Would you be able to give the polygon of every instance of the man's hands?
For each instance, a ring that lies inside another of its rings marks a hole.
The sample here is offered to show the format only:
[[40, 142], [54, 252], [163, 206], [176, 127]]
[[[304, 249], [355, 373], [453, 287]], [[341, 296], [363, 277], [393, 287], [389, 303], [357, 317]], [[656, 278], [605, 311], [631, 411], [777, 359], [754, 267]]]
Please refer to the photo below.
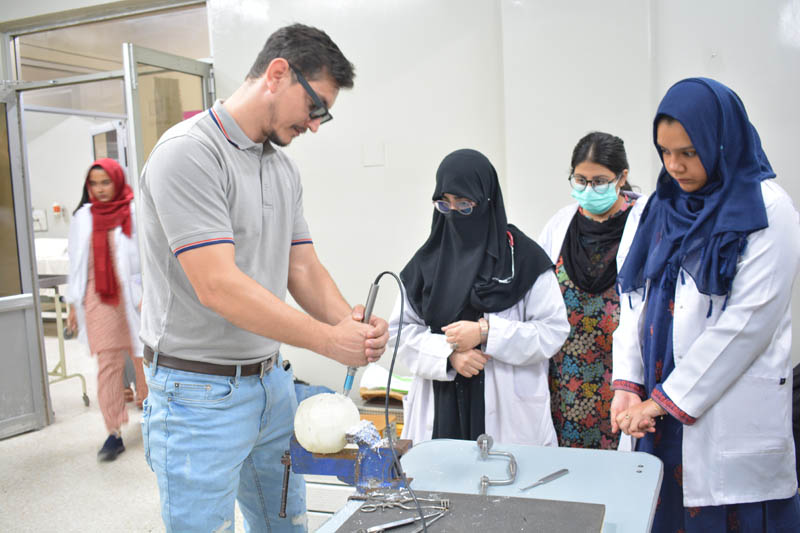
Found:
[[469, 350], [457, 352], [454, 351], [449, 357], [450, 362], [453, 368], [461, 375], [467, 378], [475, 377], [484, 367], [491, 357], [476, 349], [469, 349]]
[[[382, 318], [372, 315], [369, 322], [370, 327], [368, 331], [365, 343], [365, 354], [369, 363], [377, 362], [384, 352], [389, 338], [388, 327], [388, 323]], [[359, 304], [354, 307], [352, 313], [352, 319], [360, 323], [363, 319], [364, 313], [364, 306]]]
[[372, 362], [378, 361], [385, 350], [385, 346], [389, 338], [387, 321], [374, 315], [370, 317], [370, 324], [360, 323], [364, 315], [364, 308], [361, 304], [352, 309], [351, 315], [346, 317], [333, 327], [329, 341], [326, 355], [347, 366], [360, 367]]

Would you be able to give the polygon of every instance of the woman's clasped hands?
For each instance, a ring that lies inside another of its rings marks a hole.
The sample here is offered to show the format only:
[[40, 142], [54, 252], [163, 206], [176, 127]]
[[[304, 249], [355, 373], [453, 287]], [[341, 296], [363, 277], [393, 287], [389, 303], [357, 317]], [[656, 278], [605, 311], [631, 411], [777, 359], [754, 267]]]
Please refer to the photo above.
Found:
[[491, 357], [475, 347], [481, 344], [481, 331], [480, 324], [476, 321], [460, 320], [447, 325], [442, 328], [452, 352], [449, 358], [452, 367], [461, 375], [468, 378], [478, 375]]
[[665, 415], [666, 411], [654, 401], [650, 399], [642, 401], [637, 394], [631, 392], [617, 390], [612, 401], [611, 412], [612, 431], [615, 433], [620, 430], [626, 434], [640, 439], [647, 433], [655, 432], [656, 418]]

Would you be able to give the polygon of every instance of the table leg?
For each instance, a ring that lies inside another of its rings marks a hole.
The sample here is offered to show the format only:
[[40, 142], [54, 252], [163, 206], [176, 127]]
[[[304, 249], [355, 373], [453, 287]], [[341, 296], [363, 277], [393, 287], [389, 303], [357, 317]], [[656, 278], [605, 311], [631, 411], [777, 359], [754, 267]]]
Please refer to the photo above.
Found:
[[87, 392], [85, 377], [81, 374], [67, 374], [66, 367], [64, 336], [64, 328], [59, 288], [54, 286], [55, 294], [55, 309], [59, 356], [59, 363], [47, 374], [58, 378], [50, 381], [50, 384], [76, 377], [81, 380], [82, 388], [82, 398], [85, 405], [89, 406], [89, 398]]

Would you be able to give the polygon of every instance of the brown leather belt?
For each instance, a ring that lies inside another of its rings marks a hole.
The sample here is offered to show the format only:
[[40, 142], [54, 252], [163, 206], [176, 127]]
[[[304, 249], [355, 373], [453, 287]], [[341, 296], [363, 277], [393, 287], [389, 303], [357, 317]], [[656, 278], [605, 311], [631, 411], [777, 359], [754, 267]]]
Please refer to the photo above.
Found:
[[[157, 362], [158, 366], [184, 371], [207, 374], [235, 377], [236, 375], [237, 365], [223, 365], [197, 361], [193, 361], [179, 358], [159, 352]], [[271, 371], [277, 359], [277, 354], [257, 363], [241, 365], [240, 377], [258, 375], [262, 377]], [[144, 364], [149, 367], [154, 358], [154, 352], [150, 347], [144, 346]]]

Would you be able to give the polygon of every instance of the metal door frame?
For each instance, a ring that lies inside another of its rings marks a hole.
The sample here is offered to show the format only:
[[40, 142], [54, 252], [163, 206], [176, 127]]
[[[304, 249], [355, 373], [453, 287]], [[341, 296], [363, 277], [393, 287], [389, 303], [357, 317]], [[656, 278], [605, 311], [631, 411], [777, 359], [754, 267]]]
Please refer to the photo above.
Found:
[[128, 120], [128, 132], [129, 168], [134, 194], [138, 198], [138, 188], [139, 178], [145, 159], [141, 149], [143, 144], [142, 137], [141, 116], [139, 102], [138, 73], [137, 64], [145, 65], [178, 72], [194, 75], [202, 78], [203, 108], [207, 109], [213, 104], [215, 93], [212, 64], [143, 47], [130, 43], [122, 43], [123, 59], [124, 85], [126, 109]]
[[[1, 421], [0, 438], [11, 436], [22, 432], [40, 428], [52, 422], [52, 412], [49, 392], [46, 363], [42, 330], [37, 267], [34, 255], [33, 232], [30, 187], [25, 172], [25, 147], [22, 141], [21, 107], [20, 94], [14, 84], [0, 82], [0, 101], [6, 104], [6, 116], [2, 118], [7, 122], [9, 159], [11, 174], [21, 285], [21, 294], [0, 298], [0, 315], [7, 312], [23, 311], [26, 327], [22, 334], [26, 336], [29, 349], [28, 359], [31, 379], [31, 388], [34, 407], [34, 412]], [[34, 349], [38, 349], [38, 357], [35, 357]]]
[[124, 69], [34, 82], [0, 81], [0, 102], [5, 102], [13, 196], [22, 294], [0, 298], [0, 313], [23, 311], [24, 315], [31, 380], [31, 389], [34, 407], [33, 412], [0, 422], [0, 439], [43, 427], [54, 421], [49, 389], [39, 294], [38, 269], [35, 259], [30, 185], [26, 167], [27, 156], [22, 127], [23, 93], [32, 90], [118, 79], [123, 81], [128, 122], [128, 149], [129, 181], [138, 199], [138, 176], [145, 158], [140, 152], [142, 135], [139, 105], [137, 65], [145, 65], [199, 76], [202, 80], [203, 107], [209, 108], [214, 98], [214, 84], [211, 64], [126, 43], [122, 45]]
[[[39, 294], [38, 269], [35, 257], [30, 181], [27, 172], [27, 156], [22, 123], [23, 95], [25, 91], [115, 79], [124, 79], [123, 70], [74, 76], [36, 82], [0, 81], [0, 100], [7, 104], [5, 119], [8, 127], [9, 159], [11, 170], [22, 294], [0, 299], [0, 313], [23, 311], [26, 326], [23, 335], [27, 337], [28, 357], [31, 379], [31, 389], [34, 407], [33, 413], [29, 413], [0, 422], [0, 438], [5, 438], [24, 432], [41, 428], [55, 421], [50, 394]], [[0, 42], [8, 43], [7, 34], [2, 34]]]
[[[75, 14], [56, 12], [31, 19], [3, 23], [0, 32], [0, 101], [6, 104], [6, 114], [13, 195], [22, 294], [0, 298], [0, 313], [24, 311], [28, 346], [34, 404], [35, 412], [0, 422], [0, 439], [44, 426], [53, 422], [53, 413], [49, 391], [39, 296], [38, 270], [35, 258], [30, 184], [26, 166], [27, 157], [22, 126], [22, 92], [29, 90], [115, 79], [126, 79], [125, 71], [119, 70], [61, 78], [37, 82], [16, 81], [18, 66], [11, 49], [19, 51], [16, 42], [20, 35], [126, 16], [166, 11], [176, 8], [206, 4], [205, 0], [151, 0], [147, 6], [139, 7], [105, 5], [87, 9]], [[148, 64], [152, 61], [167, 60], [166, 68], [196, 75], [196, 67], [188, 65], [192, 60], [134, 46], [124, 57], [134, 69], [137, 62]], [[128, 117], [128, 155], [131, 165], [134, 193], [138, 196], [138, 174], [142, 157], [131, 152], [133, 136], [134, 116], [126, 105]], [[209, 107], [213, 99], [213, 81], [210, 65], [205, 65], [203, 93], [205, 106]], [[132, 70], [133, 76], [129, 77], [135, 86], [136, 72]], [[137, 102], [138, 96], [130, 102]]]

